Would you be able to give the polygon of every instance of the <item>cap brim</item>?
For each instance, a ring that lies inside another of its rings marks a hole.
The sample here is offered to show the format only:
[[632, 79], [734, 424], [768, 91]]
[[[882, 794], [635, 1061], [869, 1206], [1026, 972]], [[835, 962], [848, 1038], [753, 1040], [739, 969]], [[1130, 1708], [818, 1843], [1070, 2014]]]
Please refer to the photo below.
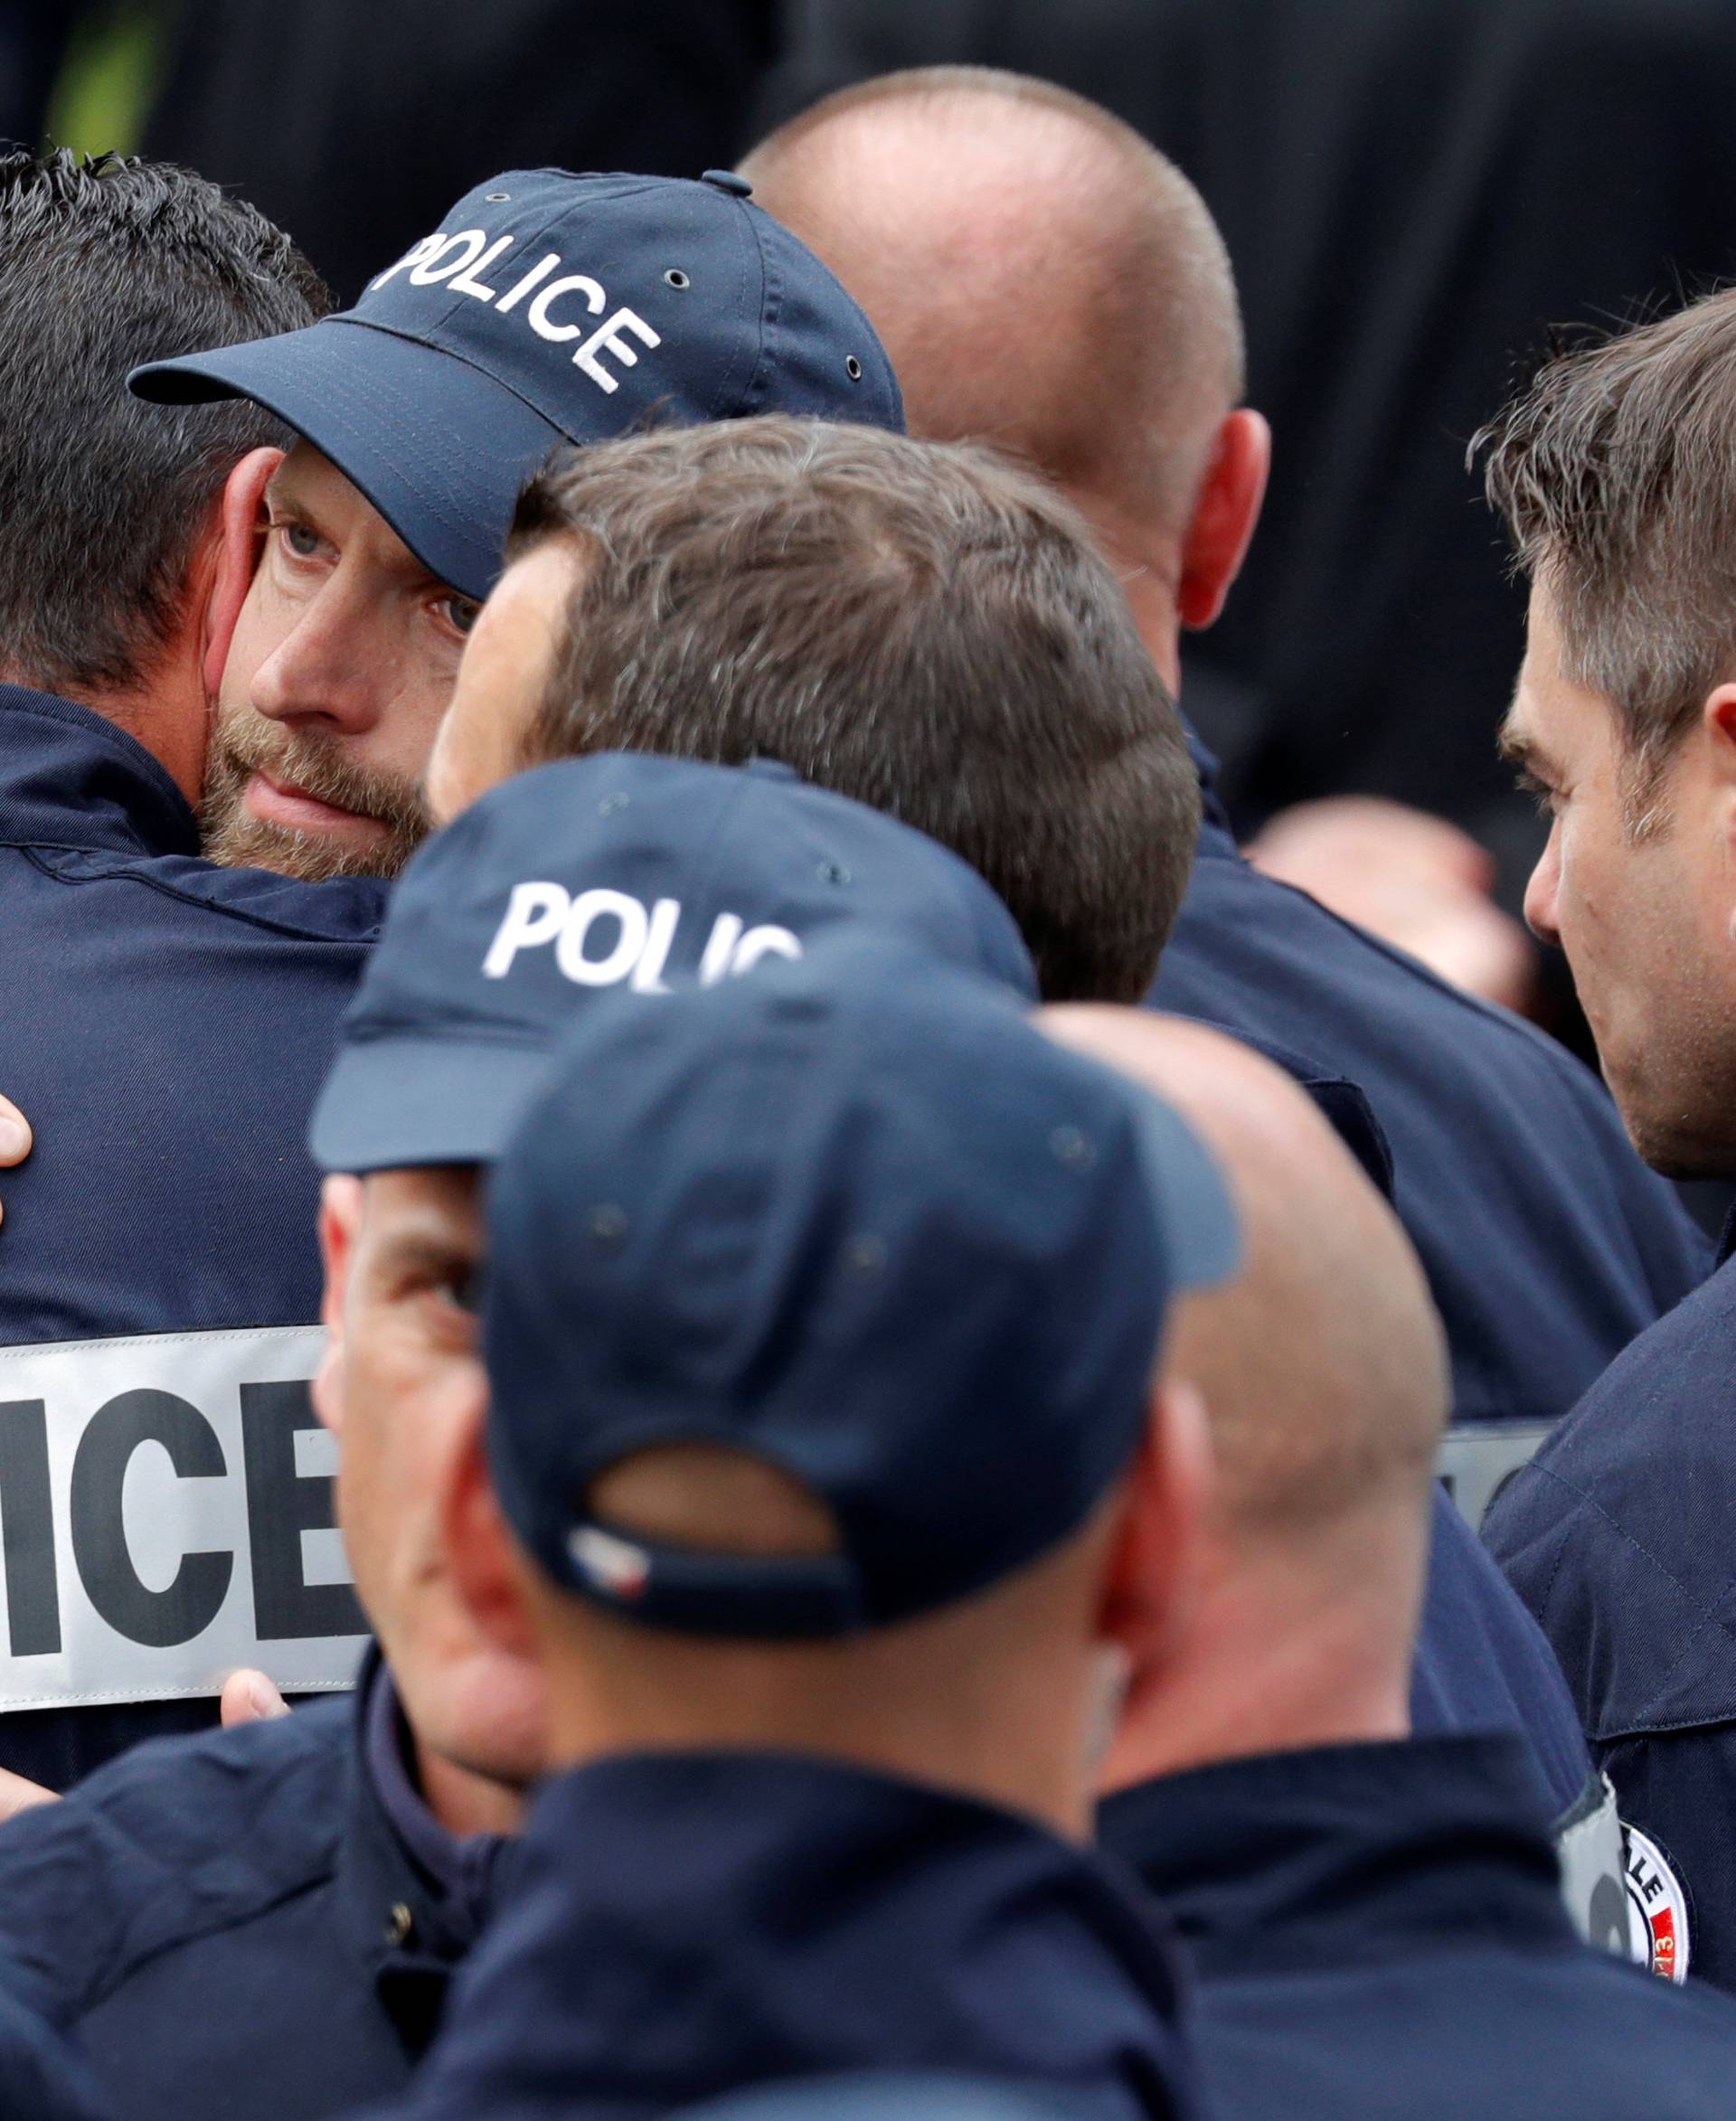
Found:
[[1197, 1136], [1176, 1113], [1153, 1096], [1141, 1099], [1138, 1120], [1140, 1145], [1158, 1211], [1172, 1288], [1178, 1290], [1206, 1287], [1229, 1280], [1240, 1271], [1243, 1259], [1239, 1217], [1225, 1179]]
[[492, 1164], [498, 1159], [521, 1115], [548, 1077], [550, 1050], [491, 1042], [403, 1038], [373, 1040], [344, 1047], [326, 1080], [309, 1125], [308, 1144], [315, 1164], [326, 1172], [352, 1173], [458, 1164]]
[[127, 377], [134, 393], [155, 403], [186, 404], [243, 396], [274, 413], [325, 455], [363, 493], [429, 570], [468, 598], [485, 599], [501, 572], [504, 544], [522, 485], [565, 437], [523, 400], [464, 359], [369, 325], [331, 317], [293, 333], [141, 366]]

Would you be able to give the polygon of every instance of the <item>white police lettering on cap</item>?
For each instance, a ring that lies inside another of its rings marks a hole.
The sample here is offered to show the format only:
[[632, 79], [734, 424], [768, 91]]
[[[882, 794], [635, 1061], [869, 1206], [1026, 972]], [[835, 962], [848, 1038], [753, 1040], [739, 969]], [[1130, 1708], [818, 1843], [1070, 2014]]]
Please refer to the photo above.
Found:
[[[555, 964], [564, 977], [580, 985], [600, 987], [627, 983], [634, 992], [657, 994], [668, 992], [663, 981], [682, 919], [682, 902], [665, 897], [650, 907], [629, 894], [598, 886], [573, 896], [557, 882], [527, 881], [514, 887], [504, 918], [481, 964], [486, 977], [505, 978], [523, 952], [553, 947]], [[803, 956], [801, 942], [789, 929], [771, 923], [748, 928], [739, 915], [725, 911], [715, 918], [699, 962], [697, 980], [702, 987], [749, 971], [768, 955], [795, 959]]]
[[376, 292], [405, 271], [411, 286], [442, 286], [495, 307], [502, 316], [522, 309], [527, 327], [545, 341], [561, 344], [582, 339], [571, 359], [605, 394], [616, 392], [619, 381], [604, 363], [604, 355], [630, 369], [641, 357], [632, 340], [653, 351], [662, 344], [661, 335], [629, 306], [619, 306], [586, 336], [584, 325], [554, 315], [556, 303], [581, 302], [587, 316], [600, 316], [609, 305], [605, 289], [595, 278], [579, 272], [551, 278], [564, 262], [560, 253], [547, 253], [503, 292], [480, 279], [485, 269], [504, 284], [509, 275], [495, 269], [517, 240], [509, 233], [490, 240], [486, 230], [468, 229], [450, 234], [442, 231], [420, 239], [397, 262], [370, 282], [369, 293]]
[[0, 1711], [215, 1695], [236, 1668], [259, 1667], [288, 1692], [350, 1686], [367, 1638], [332, 1509], [333, 1445], [311, 1409], [307, 1389], [324, 1345], [320, 1328], [266, 1328], [0, 1349]]

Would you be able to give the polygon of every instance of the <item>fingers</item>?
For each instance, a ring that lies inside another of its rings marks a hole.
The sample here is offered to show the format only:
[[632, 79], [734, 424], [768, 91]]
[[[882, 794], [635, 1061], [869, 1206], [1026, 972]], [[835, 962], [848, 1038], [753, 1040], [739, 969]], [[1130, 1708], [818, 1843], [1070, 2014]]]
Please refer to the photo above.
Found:
[[[32, 1131], [23, 1114], [6, 1098], [0, 1097], [0, 1169], [18, 1165], [30, 1155], [33, 1145]], [[0, 1205], [0, 1217], [5, 1213]]]
[[11, 1167], [21, 1164], [30, 1155], [33, 1145], [32, 1130], [23, 1113], [5, 1098], [0, 1096], [0, 1167]]
[[57, 1793], [9, 1771], [0, 1770], [0, 1825], [27, 1809], [58, 1801]]
[[221, 1722], [225, 1728], [286, 1716], [292, 1712], [277, 1686], [267, 1675], [256, 1670], [243, 1669], [232, 1673], [223, 1688], [221, 1699]]

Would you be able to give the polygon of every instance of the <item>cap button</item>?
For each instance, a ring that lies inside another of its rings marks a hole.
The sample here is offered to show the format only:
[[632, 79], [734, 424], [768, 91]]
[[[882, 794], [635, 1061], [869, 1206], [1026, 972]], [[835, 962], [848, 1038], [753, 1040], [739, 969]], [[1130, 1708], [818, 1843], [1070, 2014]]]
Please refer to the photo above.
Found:
[[712, 168], [703, 174], [701, 181], [734, 196], [747, 198], [752, 195], [752, 184], [733, 171]]

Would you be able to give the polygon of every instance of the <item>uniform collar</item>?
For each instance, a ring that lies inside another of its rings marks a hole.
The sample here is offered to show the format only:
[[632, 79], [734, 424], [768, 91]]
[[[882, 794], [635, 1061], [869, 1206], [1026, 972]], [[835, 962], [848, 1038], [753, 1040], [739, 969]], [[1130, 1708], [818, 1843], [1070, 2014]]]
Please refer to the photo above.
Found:
[[586, 2087], [585, 2109], [630, 2121], [769, 2077], [863, 2068], [968, 2069], [1065, 2087], [1108, 2121], [1172, 2116], [1184, 2079], [1175, 2026], [1179, 2006], [1176, 1965], [1151, 1911], [1109, 1867], [1027, 1821], [961, 1797], [818, 1760], [778, 1754], [705, 1753], [618, 1758], [560, 1777], [537, 1797], [489, 1932], [458, 1981], [446, 2030], [407, 2112], [422, 2115], [571, 2113], [574, 2086]]
[[1198, 852], [1214, 856], [1236, 856], [1238, 853], [1229, 815], [1216, 788], [1221, 769], [1218, 759], [1204, 743], [1184, 714], [1180, 718], [1183, 734], [1198, 775], [1202, 798], [1202, 823]]
[[350, 1944], [413, 2056], [420, 2054], [439, 2019], [450, 1975], [472, 1946], [486, 1917], [488, 1890], [500, 1843], [490, 1835], [461, 1840], [449, 1833], [423, 1803], [404, 1761], [402, 1718], [392, 1677], [376, 1646], [371, 1645], [357, 1680], [354, 1705], [348, 1825], [338, 1856], [337, 1883], [342, 1918]]
[[108, 718], [63, 699], [16, 686], [0, 684], [0, 843], [53, 845], [145, 855], [198, 854], [199, 836], [195, 815], [166, 771], [150, 753]]
[[1225, 1762], [1135, 1786], [1109, 1799], [1099, 1812], [1100, 1842], [1135, 1869], [1167, 1909], [1203, 1977], [1343, 1963], [1488, 1935], [1494, 1924], [1510, 1944], [1570, 1945], [1574, 1936], [1560, 1895], [1559, 1866], [1540, 1813], [1522, 1741], [1504, 1735], [1443, 1738], [1327, 1748]]

